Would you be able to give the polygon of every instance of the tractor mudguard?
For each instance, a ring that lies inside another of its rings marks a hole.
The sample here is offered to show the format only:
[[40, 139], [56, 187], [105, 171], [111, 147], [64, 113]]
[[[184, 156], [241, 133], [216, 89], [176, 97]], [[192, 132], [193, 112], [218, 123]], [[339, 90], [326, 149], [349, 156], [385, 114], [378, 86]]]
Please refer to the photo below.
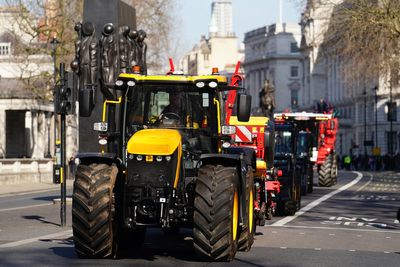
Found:
[[242, 153], [241, 154], [204, 154], [200, 156], [200, 160], [202, 163], [202, 165], [212, 164], [213, 165], [222, 165], [228, 167], [235, 167], [238, 169], [238, 173], [240, 185], [240, 198], [239, 196], [240, 202], [240, 222], [245, 222], [247, 218], [244, 218], [245, 213], [246, 201], [246, 194], [243, 192], [246, 192], [246, 177], [247, 173], [250, 169], [248, 167], [249, 165], [245, 159]]
[[110, 165], [114, 162], [120, 170], [122, 163], [122, 161], [117, 156], [115, 153], [105, 153], [87, 152], [85, 153], [78, 153], [76, 156], [77, 159], [79, 159], [81, 164], [90, 165], [88, 164], [97, 163], [99, 164], [102, 163]]
[[254, 171], [255, 169], [256, 171], [256, 155], [254, 149], [249, 147], [230, 147], [224, 150], [228, 154], [240, 155], [243, 154], [246, 164], [252, 167]]

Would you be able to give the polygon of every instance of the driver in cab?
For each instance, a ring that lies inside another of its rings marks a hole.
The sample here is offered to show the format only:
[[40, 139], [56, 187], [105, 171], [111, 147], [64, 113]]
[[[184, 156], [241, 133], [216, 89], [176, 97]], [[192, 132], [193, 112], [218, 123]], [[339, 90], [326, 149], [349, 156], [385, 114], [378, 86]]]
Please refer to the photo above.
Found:
[[169, 104], [164, 108], [160, 114], [159, 119], [159, 120], [166, 119], [174, 120], [179, 121], [181, 120], [181, 116], [183, 111], [182, 108], [182, 103], [183, 99], [180, 97], [179, 93], [170, 93], [169, 98]]

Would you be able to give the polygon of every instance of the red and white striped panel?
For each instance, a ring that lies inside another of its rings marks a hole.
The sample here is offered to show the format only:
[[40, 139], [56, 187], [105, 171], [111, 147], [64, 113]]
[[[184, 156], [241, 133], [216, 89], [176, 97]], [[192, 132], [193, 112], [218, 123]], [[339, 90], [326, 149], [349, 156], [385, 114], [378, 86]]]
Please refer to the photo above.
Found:
[[236, 126], [235, 142], [252, 142], [252, 134], [251, 130], [253, 128], [250, 126]]

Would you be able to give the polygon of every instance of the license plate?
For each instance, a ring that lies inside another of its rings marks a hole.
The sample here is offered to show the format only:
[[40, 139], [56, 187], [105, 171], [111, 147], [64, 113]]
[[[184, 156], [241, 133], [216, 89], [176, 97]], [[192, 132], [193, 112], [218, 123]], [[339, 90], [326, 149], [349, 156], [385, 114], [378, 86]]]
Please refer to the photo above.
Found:
[[153, 156], [149, 155], [146, 155], [146, 162], [152, 162], [153, 160]]

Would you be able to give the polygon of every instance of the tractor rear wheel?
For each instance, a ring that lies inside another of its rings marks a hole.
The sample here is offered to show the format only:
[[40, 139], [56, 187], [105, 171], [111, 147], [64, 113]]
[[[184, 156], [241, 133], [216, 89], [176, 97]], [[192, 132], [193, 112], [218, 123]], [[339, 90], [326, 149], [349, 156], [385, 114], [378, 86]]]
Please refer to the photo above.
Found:
[[334, 184], [332, 176], [332, 155], [328, 155], [324, 162], [319, 168], [318, 172], [319, 176], [319, 186], [325, 187], [329, 187], [333, 185]]
[[194, 249], [197, 254], [204, 259], [210, 261], [231, 261], [236, 255], [239, 224], [239, 207], [238, 176], [236, 167], [226, 167], [219, 165], [204, 165], [199, 170], [195, 190], [193, 226], [194, 244]]
[[310, 195], [313, 191], [313, 170], [312, 168], [308, 168], [310, 169], [306, 171], [309, 173], [308, 177], [309, 181], [308, 179], [307, 193], [310, 193]]
[[238, 250], [243, 251], [250, 251], [251, 247], [254, 242], [254, 237], [256, 225], [255, 221], [254, 208], [254, 182], [253, 171], [251, 167], [248, 168], [248, 173], [246, 176], [246, 216], [245, 216], [247, 220], [245, 224], [242, 228], [240, 232], [240, 236], [238, 242]]
[[277, 204], [277, 214], [281, 216], [290, 216], [294, 215], [297, 209], [297, 205], [296, 201], [290, 200], [286, 200], [288, 201], [278, 201]]
[[76, 252], [79, 257], [88, 258], [104, 258], [112, 256], [114, 251], [115, 240], [114, 236], [116, 231], [115, 227], [116, 223], [114, 220], [115, 210], [114, 198], [113, 194], [114, 186], [118, 172], [118, 168], [114, 165], [100, 164], [92, 164], [88, 166], [81, 164], [77, 169], [73, 190], [72, 219], [73, 236]]

